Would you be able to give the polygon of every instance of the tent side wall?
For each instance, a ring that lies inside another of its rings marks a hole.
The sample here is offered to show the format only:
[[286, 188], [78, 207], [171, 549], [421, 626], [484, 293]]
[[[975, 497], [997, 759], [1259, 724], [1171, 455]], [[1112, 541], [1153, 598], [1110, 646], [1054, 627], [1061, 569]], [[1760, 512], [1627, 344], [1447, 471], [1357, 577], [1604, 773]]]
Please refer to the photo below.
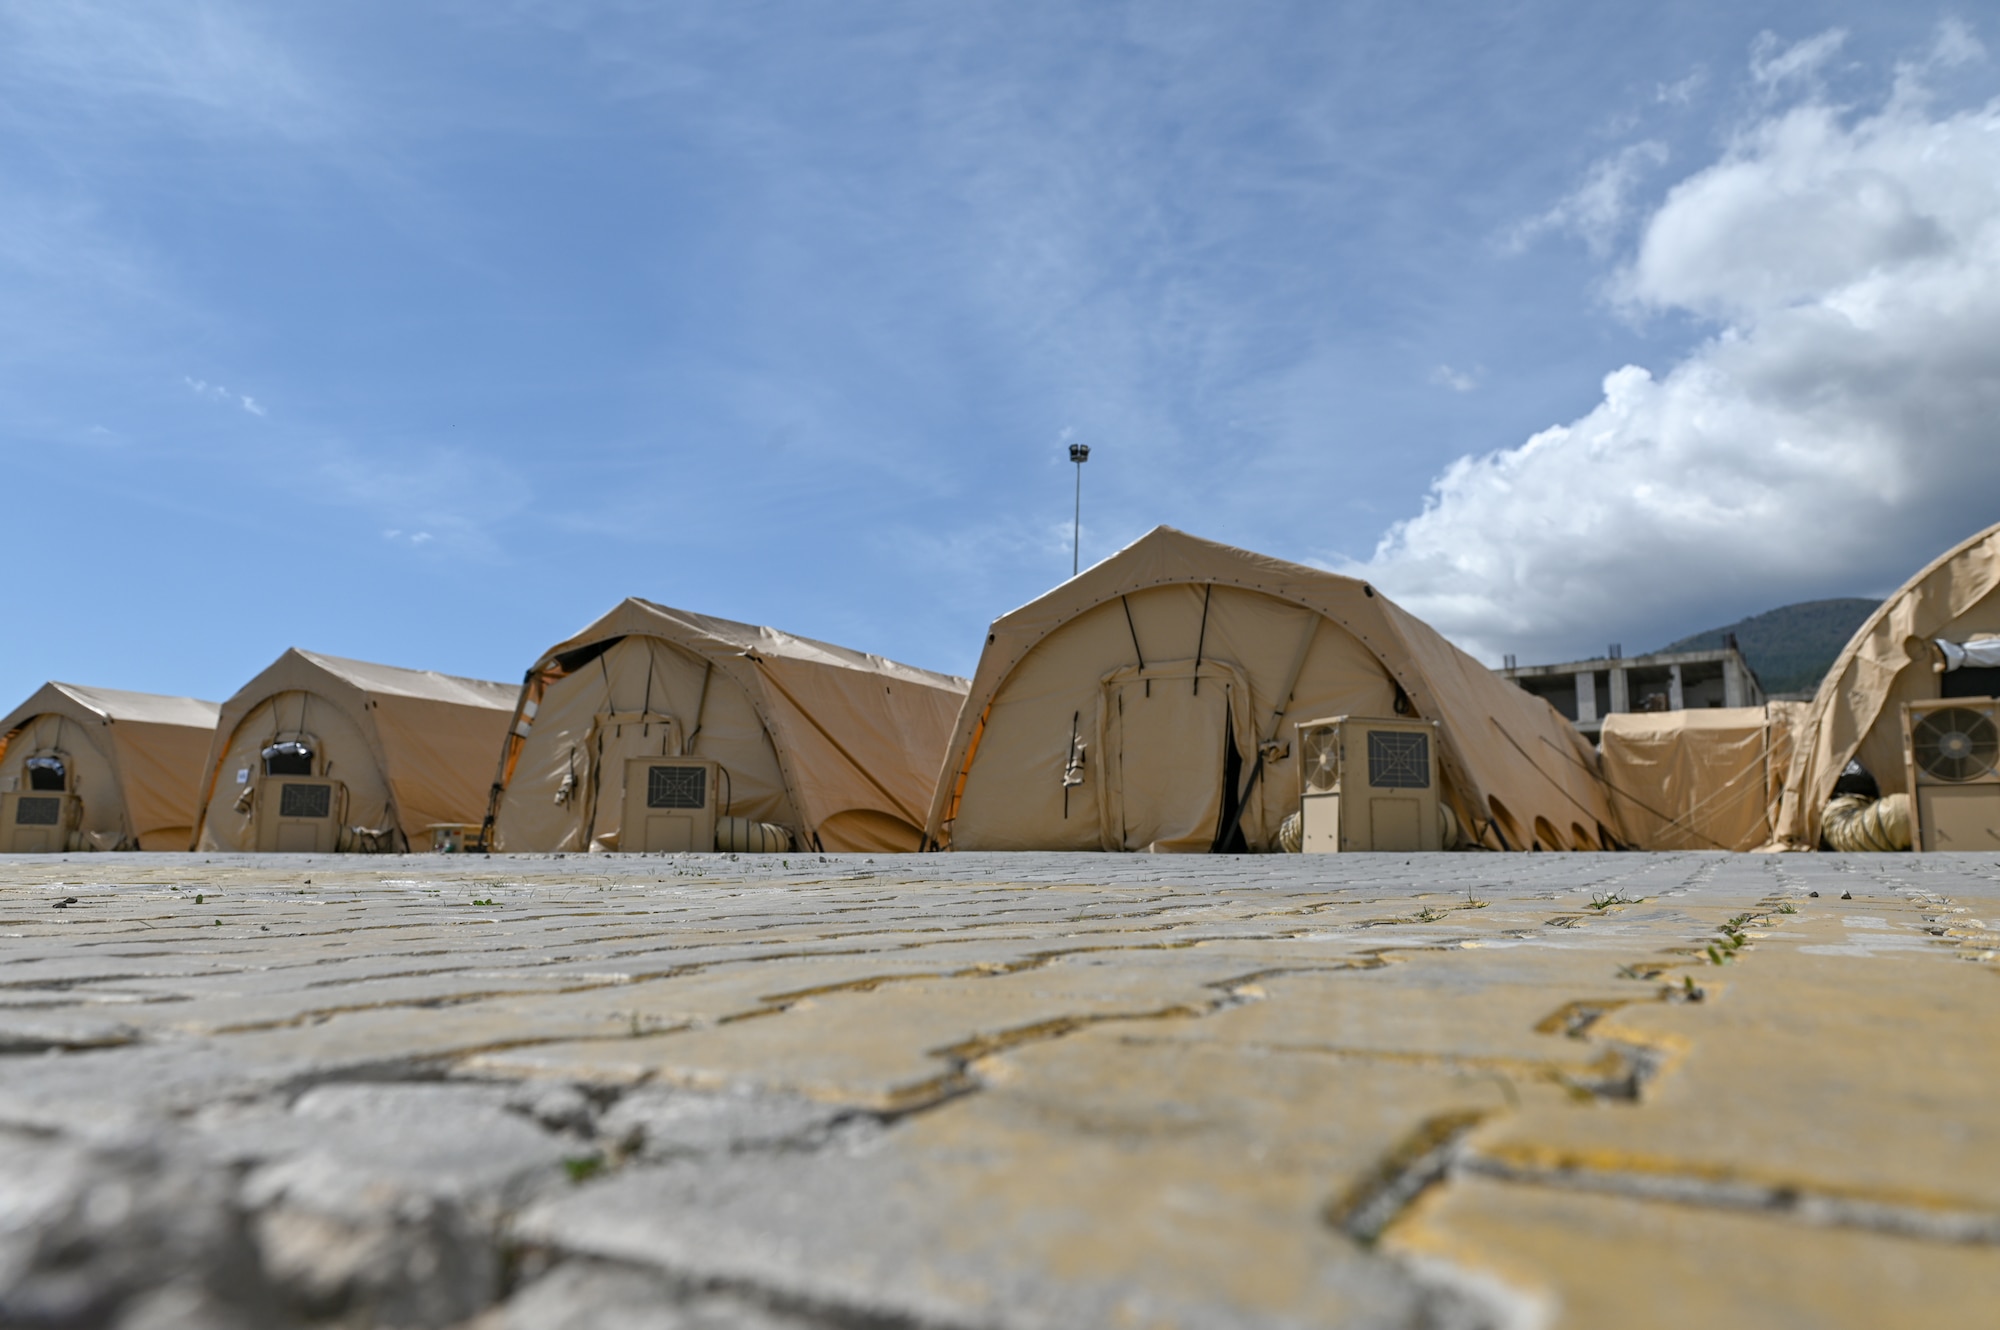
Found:
[[1782, 770], [1786, 740], [1764, 707], [1615, 714], [1606, 718], [1601, 737], [1602, 767], [1626, 840], [1640, 850], [1755, 850], [1770, 840], [1770, 793], [1773, 769]]
[[1770, 757], [1767, 772], [1767, 824], [1770, 829], [1770, 846], [1781, 844], [1781, 818], [1786, 785], [1791, 776], [1793, 760], [1810, 712], [1810, 704], [1802, 701], [1773, 701], [1766, 704], [1770, 738]]
[[768, 654], [756, 660], [765, 713], [772, 720], [777, 742], [804, 806], [800, 811], [813, 839], [827, 852], [908, 852], [922, 848], [923, 827], [939, 765], [964, 696], [961, 691], [919, 679]]
[[493, 754], [504, 739], [510, 716], [507, 710], [391, 694], [377, 694], [369, 699], [376, 746], [382, 755], [397, 822], [410, 850], [430, 849], [429, 828], [439, 824], [478, 824], [484, 817], [487, 800], [487, 779]]
[[1900, 729], [1900, 704], [1937, 698], [1941, 685], [1930, 667], [1930, 638], [1957, 639], [2000, 631], [2000, 524], [1961, 543], [1928, 565], [1888, 599], [1858, 630], [1822, 682], [1802, 728], [1787, 780], [1778, 831], [1785, 843], [1808, 848], [1818, 844], [1822, 812], [1846, 763], [1858, 758], [1886, 794], [1904, 790]]
[[204, 760], [212, 741], [212, 731], [186, 726], [114, 719], [109, 730], [117, 750], [127, 818], [141, 850], [187, 850], [195, 820]]

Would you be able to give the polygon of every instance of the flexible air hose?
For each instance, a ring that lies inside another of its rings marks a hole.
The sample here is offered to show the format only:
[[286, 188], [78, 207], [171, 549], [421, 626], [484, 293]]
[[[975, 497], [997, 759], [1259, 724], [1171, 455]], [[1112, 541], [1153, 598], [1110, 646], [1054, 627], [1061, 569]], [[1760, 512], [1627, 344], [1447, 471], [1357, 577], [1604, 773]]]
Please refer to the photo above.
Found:
[[1302, 813], [1295, 811], [1286, 817], [1281, 824], [1278, 837], [1279, 846], [1283, 852], [1296, 854], [1302, 851], [1301, 829]]
[[1898, 793], [1874, 800], [1858, 795], [1843, 795], [1830, 801], [1822, 814], [1823, 838], [1832, 849], [1843, 852], [1882, 852], [1903, 851], [1911, 849], [1910, 808], [1908, 794]]
[[735, 816], [721, 816], [716, 821], [715, 850], [719, 852], [750, 853], [787, 853], [793, 849], [793, 835], [786, 827]]

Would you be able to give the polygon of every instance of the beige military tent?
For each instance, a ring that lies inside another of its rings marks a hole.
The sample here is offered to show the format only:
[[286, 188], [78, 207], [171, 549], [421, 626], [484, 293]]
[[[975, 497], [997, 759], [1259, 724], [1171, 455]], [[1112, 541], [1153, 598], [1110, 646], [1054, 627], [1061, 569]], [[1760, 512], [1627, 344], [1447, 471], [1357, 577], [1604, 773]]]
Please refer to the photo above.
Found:
[[1612, 812], [1589, 745], [1552, 707], [1495, 675], [1362, 581], [1248, 552], [1160, 526], [1129, 547], [992, 625], [927, 821], [932, 843], [956, 849], [1139, 850], [1274, 849], [1283, 820], [1300, 806], [1293, 723], [1335, 716], [1414, 716], [1437, 722], [1444, 800], [1476, 840], [1492, 848], [1598, 849], [1615, 843]]
[[[827, 851], [917, 850], [938, 767], [967, 681], [781, 632], [666, 607], [634, 598], [547, 652], [528, 673], [494, 783], [491, 822], [496, 849], [508, 851], [813, 847]], [[655, 811], [675, 826], [650, 840], [624, 834], [627, 808], [652, 825]], [[643, 792], [625, 778], [636, 769], [644, 780], [671, 781], [675, 771], [693, 772], [686, 787]], [[685, 801], [708, 821], [667, 815]]]
[[1755, 850], [1771, 842], [1796, 729], [1808, 708], [1804, 702], [1775, 701], [1759, 707], [1686, 709], [1677, 711], [1616, 713], [1605, 718], [1600, 738], [1601, 772], [1612, 797], [1622, 839], [1633, 848], [1645, 850]]
[[2000, 636], [2000, 524], [1967, 539], [1930, 564], [1886, 600], [1856, 632], [1823, 681], [1802, 724], [1779, 818], [1778, 837], [1793, 848], [1813, 849], [1819, 844], [1825, 808], [1849, 761], [1858, 761], [1874, 779], [1882, 795], [1908, 794], [1902, 732], [1902, 707], [1945, 698], [2000, 695], [2000, 670], [1968, 664], [1960, 647], [1966, 642]]
[[213, 702], [49, 682], [0, 721], [0, 852], [83, 850], [185, 850], [188, 844], [203, 765], [219, 710]]
[[196, 849], [393, 852], [431, 849], [436, 832], [481, 822], [492, 759], [505, 734], [516, 691], [511, 685], [356, 661], [291, 649], [222, 705], [202, 781], [203, 799], [195, 837]]

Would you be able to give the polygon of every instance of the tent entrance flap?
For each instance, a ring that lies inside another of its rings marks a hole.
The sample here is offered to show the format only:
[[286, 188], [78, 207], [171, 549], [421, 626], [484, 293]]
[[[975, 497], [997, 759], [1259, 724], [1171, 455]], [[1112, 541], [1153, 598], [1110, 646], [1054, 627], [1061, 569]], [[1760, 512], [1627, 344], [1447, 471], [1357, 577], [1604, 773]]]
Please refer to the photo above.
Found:
[[1105, 850], [1201, 853], [1210, 850], [1229, 815], [1234, 775], [1250, 755], [1241, 751], [1243, 736], [1250, 735], [1248, 682], [1235, 666], [1210, 659], [1125, 667], [1104, 676], [1101, 686], [1098, 741], [1102, 775], [1099, 785], [1101, 844]]
[[590, 769], [584, 776], [589, 795], [579, 810], [586, 833], [584, 843], [595, 850], [625, 849], [620, 838], [624, 813], [629, 802], [626, 782], [633, 758], [679, 757], [683, 751], [683, 731], [677, 719], [668, 714], [644, 712], [601, 712], [595, 716], [586, 749]]

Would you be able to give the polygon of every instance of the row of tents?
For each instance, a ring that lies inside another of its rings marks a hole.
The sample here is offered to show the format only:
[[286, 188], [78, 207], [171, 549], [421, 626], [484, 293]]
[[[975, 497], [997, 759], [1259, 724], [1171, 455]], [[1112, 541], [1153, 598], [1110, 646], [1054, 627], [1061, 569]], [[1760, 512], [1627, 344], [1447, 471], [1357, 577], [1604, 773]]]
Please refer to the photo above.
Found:
[[809, 639], [632, 599], [543, 654], [517, 686], [288, 651], [223, 704], [49, 683], [0, 722], [0, 852], [143, 849], [375, 852], [479, 848], [502, 852], [689, 850], [896, 852], [922, 850], [1266, 851], [1284, 847], [1309, 774], [1296, 726], [1315, 717], [1406, 718], [1434, 727], [1437, 792], [1455, 843], [1495, 850], [1814, 847], [1837, 782], [1859, 760], [1890, 795], [1905, 785], [1898, 704], [1939, 695], [1934, 643], [2000, 633], [2000, 526], [1950, 551], [1891, 597], [1856, 634], [1811, 704], [1611, 716], [1598, 750], [1548, 704], [1503, 680], [1365, 582], [1161, 529], [991, 625], [974, 678], [960, 679]]

